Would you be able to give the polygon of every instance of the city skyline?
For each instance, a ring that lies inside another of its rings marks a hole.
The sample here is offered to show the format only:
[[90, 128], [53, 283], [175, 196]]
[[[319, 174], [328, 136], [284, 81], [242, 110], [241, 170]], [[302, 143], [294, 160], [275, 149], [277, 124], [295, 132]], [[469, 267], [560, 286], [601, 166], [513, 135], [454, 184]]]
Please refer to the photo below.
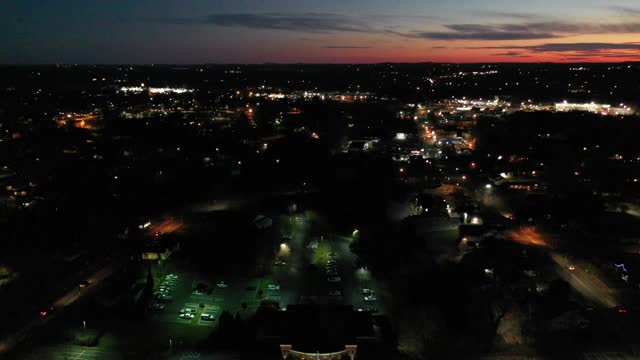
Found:
[[313, 2], [280, 0], [267, 2], [254, 0], [234, 1], [114, 1], [102, 4], [73, 1], [28, 1], [0, 4], [3, 36], [1, 42], [0, 64], [37, 64], [68, 63], [72, 64], [157, 63], [195, 64], [200, 63], [368, 63], [391, 62], [611, 62], [640, 60], [640, 7], [633, 1], [534, 1], [525, 4], [496, 0], [461, 3], [405, 0], [391, 2], [358, 0]]

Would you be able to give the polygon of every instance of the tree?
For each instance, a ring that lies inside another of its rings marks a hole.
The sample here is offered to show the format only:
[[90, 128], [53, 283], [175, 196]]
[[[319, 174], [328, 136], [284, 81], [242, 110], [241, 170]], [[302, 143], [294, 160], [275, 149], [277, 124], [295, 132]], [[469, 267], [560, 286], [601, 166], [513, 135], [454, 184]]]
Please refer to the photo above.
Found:
[[142, 300], [146, 303], [147, 301], [151, 299], [153, 292], [154, 284], [154, 280], [151, 272], [151, 268], [149, 265], [147, 273], [147, 278], [146, 283], [144, 289]]
[[398, 350], [404, 355], [411, 359], [424, 359], [437, 358], [437, 354], [446, 346], [445, 342], [445, 324], [440, 310], [433, 306], [427, 306], [425, 307], [407, 309], [397, 318], [398, 344]]
[[523, 333], [523, 328], [525, 323], [526, 317], [524, 313], [520, 307], [514, 305], [505, 312], [497, 326], [496, 335], [496, 345], [516, 346], [525, 344], [525, 337]]

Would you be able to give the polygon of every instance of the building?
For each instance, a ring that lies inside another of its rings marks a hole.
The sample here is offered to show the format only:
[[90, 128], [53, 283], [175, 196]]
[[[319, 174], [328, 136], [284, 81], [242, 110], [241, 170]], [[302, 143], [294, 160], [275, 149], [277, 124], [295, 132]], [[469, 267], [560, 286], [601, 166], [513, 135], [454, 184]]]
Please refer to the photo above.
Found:
[[359, 347], [367, 347], [374, 346], [379, 343], [381, 338], [375, 328], [371, 314], [366, 312], [356, 312], [351, 305], [331, 305], [305, 304], [303, 305], [288, 305], [285, 311], [272, 311], [264, 314], [262, 323], [258, 333], [258, 341], [279, 346], [283, 359], [296, 360], [353, 360]]

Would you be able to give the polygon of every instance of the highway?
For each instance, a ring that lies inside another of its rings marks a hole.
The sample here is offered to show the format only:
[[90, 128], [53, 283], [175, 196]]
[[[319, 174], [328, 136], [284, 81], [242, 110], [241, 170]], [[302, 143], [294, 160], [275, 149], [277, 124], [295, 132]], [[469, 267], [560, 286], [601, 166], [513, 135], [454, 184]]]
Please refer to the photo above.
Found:
[[559, 275], [575, 289], [588, 299], [603, 306], [611, 308], [620, 305], [616, 298], [616, 291], [605, 284], [602, 278], [595, 273], [592, 266], [583, 261], [574, 260], [570, 260], [556, 252], [551, 252], [550, 256], [556, 265], [556, 269]]
[[44, 318], [39, 314], [34, 314], [33, 319], [21, 328], [16, 330], [13, 335], [0, 341], [0, 355], [5, 353], [10, 350], [24, 338], [35, 327], [45, 324], [53, 318], [60, 312], [80, 299], [88, 296], [93, 293], [100, 285], [118, 269], [117, 265], [111, 264], [95, 272], [86, 279], [92, 283], [87, 287], [82, 289], [77, 286], [75, 286], [50, 304], [54, 307], [54, 312], [47, 314]]
[[513, 229], [506, 232], [509, 238], [521, 244], [541, 247], [549, 249], [549, 255], [555, 265], [555, 269], [559, 276], [566, 281], [577, 291], [586, 298], [597, 304], [610, 308], [615, 307], [620, 305], [617, 299], [616, 291], [607, 285], [603, 276], [597, 273], [595, 266], [590, 265], [587, 261], [578, 259], [569, 259], [565, 256], [553, 250], [555, 248], [556, 242], [552, 236], [544, 233], [534, 226], [527, 226], [517, 229]]

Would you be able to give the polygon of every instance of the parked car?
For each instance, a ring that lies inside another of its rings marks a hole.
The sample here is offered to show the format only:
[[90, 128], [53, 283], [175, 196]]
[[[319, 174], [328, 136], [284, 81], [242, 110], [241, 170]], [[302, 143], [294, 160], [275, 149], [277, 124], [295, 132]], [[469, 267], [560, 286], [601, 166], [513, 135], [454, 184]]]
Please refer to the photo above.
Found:
[[198, 283], [195, 288], [193, 292], [193, 294], [198, 295], [202, 295], [208, 292], [208, 287], [207, 285], [202, 283]]
[[165, 294], [161, 294], [158, 296], [156, 296], [156, 299], [162, 302], [169, 302], [173, 301], [173, 297], [171, 295]]
[[154, 310], [159, 311], [164, 309], [165, 307], [165, 305], [161, 303], [157, 302], [154, 302], [150, 304], [148, 308], [151, 310]]
[[362, 312], [377, 313], [378, 311], [378, 309], [377, 308], [368, 306], [369, 307], [358, 308], [357, 310], [358, 312]]
[[369, 296], [364, 296], [364, 300], [370, 302], [377, 300], [375, 299], [377, 298], [373, 295], [367, 295]]
[[201, 315], [201, 320], [206, 321], [213, 321], [215, 320], [215, 316], [212, 314], [208, 314], [204, 313], [202, 314]]

